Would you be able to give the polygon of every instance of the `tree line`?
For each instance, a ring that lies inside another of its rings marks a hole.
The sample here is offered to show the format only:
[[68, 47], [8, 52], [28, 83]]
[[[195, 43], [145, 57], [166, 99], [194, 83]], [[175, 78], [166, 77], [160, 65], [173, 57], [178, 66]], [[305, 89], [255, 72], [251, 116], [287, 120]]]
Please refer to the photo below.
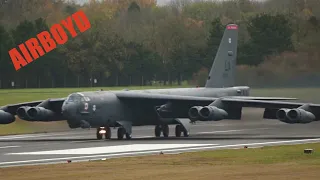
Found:
[[[174, 0], [165, 6], [157, 6], [155, 0], [108, 0], [98, 1], [92, 0], [87, 3], [80, 5], [73, 1], [57, 0], [29, 1], [11, 0], [0, 0], [0, 88], [11, 88], [11, 83], [15, 82], [14, 86], [21, 88], [112, 86], [143, 85], [151, 85], [156, 82], [162, 84], [180, 84], [185, 81], [198, 85], [203, 85], [223, 34], [226, 24], [235, 23], [239, 25], [239, 42], [237, 62], [238, 66], [239, 81], [250, 85], [262, 81], [275, 81], [274, 76], [278, 79], [286, 79], [307, 74], [318, 72], [320, 40], [319, 32], [320, 2], [309, 0], [284, 0], [280, 1], [272, 0], [261, 2], [246, 0], [215, 2], [194, 2], [190, 0]], [[91, 28], [83, 33], [65, 43], [16, 72], [9, 56], [8, 51], [59, 22], [79, 9], [83, 10], [90, 20]]]

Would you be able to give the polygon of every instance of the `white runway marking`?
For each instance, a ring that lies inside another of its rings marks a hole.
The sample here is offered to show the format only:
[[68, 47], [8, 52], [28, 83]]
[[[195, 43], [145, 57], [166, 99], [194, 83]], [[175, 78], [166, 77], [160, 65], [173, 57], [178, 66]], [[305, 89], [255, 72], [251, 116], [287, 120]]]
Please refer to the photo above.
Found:
[[219, 144], [133, 144], [129, 145], [121, 145], [111, 146], [97, 147], [81, 148], [73, 149], [55, 150], [47, 151], [29, 152], [13, 153], [9, 153], [7, 154], [14, 155], [72, 155], [91, 154], [96, 154], [117, 153], [122, 153], [136, 151], [142, 151], [161, 150], [165, 149], [182, 148], [186, 148], [204, 146], [208, 146], [217, 145]]
[[[38, 159], [20, 161], [2, 162], [0, 162], [0, 165], [12, 165], [24, 163], [33, 163], [50, 162], [54, 162], [66, 160], [73, 160], [82, 159], [82, 160], [91, 158], [91, 160], [95, 158], [99, 158], [103, 157], [104, 158], [122, 156], [126, 156], [141, 155], [146, 154], [159, 153], [159, 150], [152, 150], [154, 151], [133, 152], [122, 153], [108, 154], [97, 155], [85, 156], [78, 156], [68, 157], [58, 158]], [[164, 153], [180, 152], [187, 151], [191, 151], [209, 149], [227, 148], [231, 148], [245, 146], [270, 145], [274, 144], [291, 143], [297, 144], [300, 143], [311, 142], [315, 142], [320, 141], [320, 138], [316, 139], [306, 139], [298, 140], [278, 141], [271, 142], [255, 143], [242, 144], [224, 145], [219, 146], [203, 147], [194, 147], [188, 148], [176, 149], [160, 150]]]
[[268, 128], [258, 128], [254, 129], [245, 129], [231, 130], [218, 131], [204, 132], [200, 132], [196, 134], [209, 134], [220, 133], [231, 132], [246, 131], [253, 130], [257, 130], [270, 129]]
[[0, 147], [0, 149], [10, 148], [21, 147], [19, 146], [2, 146], [4, 147]]
[[[31, 138], [46, 137], [59, 136], [66, 135], [70, 135], [70, 133], [52, 133], [48, 134], [38, 134], [22, 135], [15, 135], [3, 136], [1, 137], [0, 135], [0, 140], [4, 140], [19, 139]], [[79, 132], [78, 134], [80, 134]]]

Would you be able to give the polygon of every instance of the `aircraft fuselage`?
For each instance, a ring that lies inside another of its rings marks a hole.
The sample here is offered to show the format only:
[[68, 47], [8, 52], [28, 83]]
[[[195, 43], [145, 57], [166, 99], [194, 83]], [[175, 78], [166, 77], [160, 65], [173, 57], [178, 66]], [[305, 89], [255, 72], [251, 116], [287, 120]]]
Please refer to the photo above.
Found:
[[[67, 120], [70, 128], [77, 128], [82, 126], [83, 122], [89, 123], [90, 127], [111, 126], [117, 126], [116, 121], [131, 121], [133, 125], [152, 125], [159, 124], [159, 118], [155, 112], [155, 106], [160, 106], [169, 103], [164, 100], [161, 104], [150, 104], [140, 101], [122, 103], [115, 95], [116, 91], [96, 91], [94, 92], [88, 92], [74, 93], [70, 95], [63, 104], [62, 111]], [[134, 90], [129, 91], [136, 92], [159, 94], [164, 94], [185, 96], [208, 97], [244, 96], [249, 96], [250, 87], [240, 86], [239, 87], [217, 88], [184, 88], [162, 89]], [[186, 113], [190, 107], [181, 106], [181, 112]], [[170, 120], [165, 123], [168, 124], [173, 124], [174, 120]], [[176, 114], [176, 116], [186, 116], [186, 114]]]

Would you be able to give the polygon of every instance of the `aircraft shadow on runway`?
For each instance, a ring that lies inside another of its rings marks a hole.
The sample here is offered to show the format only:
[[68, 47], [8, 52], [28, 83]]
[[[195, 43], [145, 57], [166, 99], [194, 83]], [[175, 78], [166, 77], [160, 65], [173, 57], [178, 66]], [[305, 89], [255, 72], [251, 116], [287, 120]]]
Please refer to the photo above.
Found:
[[99, 141], [105, 142], [109, 141], [113, 142], [117, 141], [119, 142], [124, 141], [166, 141], [170, 140], [175, 141], [179, 140], [184, 141], [197, 140], [201, 141], [218, 140], [290, 140], [309, 139], [313, 139], [320, 138], [320, 136], [294, 136], [296, 137], [288, 136], [271, 136], [255, 137], [251, 135], [253, 134], [228, 134], [230, 135], [222, 134], [216, 134], [212, 135], [206, 134], [208, 135], [191, 135], [188, 137], [158, 137], [133, 138], [129, 140], [125, 139], [121, 140], [119, 140], [115, 138], [107, 140], [101, 139], [103, 140], [98, 140], [94, 138], [86, 138], [78, 139], [80, 138], [58, 139], [60, 138], [52, 139], [44, 139], [46, 138], [38, 139], [12, 139], [0, 140], [0, 142], [62, 142], [77, 141], [84, 142], [88, 141], [93, 142], [101, 142]]

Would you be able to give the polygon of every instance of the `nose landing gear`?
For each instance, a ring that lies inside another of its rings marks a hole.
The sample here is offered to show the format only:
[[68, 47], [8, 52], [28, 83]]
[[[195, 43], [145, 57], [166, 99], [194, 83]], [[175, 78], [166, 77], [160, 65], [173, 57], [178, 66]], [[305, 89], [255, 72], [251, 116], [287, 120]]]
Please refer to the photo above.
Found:
[[111, 131], [110, 127], [106, 126], [108, 127], [101, 127], [97, 128], [96, 136], [98, 140], [101, 140], [103, 137], [104, 134], [106, 140], [107, 139], [111, 139]]

